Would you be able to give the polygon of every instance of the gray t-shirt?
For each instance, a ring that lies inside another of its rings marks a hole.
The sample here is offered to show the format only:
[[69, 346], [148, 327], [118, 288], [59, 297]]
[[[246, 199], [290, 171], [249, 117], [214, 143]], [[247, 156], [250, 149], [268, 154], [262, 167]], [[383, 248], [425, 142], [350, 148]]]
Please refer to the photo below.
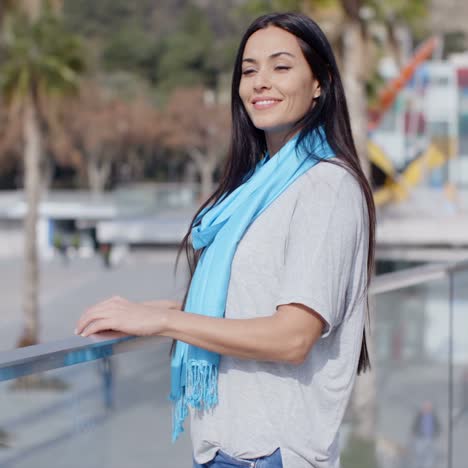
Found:
[[268, 455], [280, 447], [284, 468], [335, 468], [339, 466], [338, 432], [354, 383], [361, 344], [365, 313], [364, 287], [367, 279], [368, 219], [365, 200], [358, 183], [346, 169], [322, 161], [311, 168], [286, 189], [250, 226], [239, 243], [232, 263], [225, 317], [243, 319], [273, 315], [277, 306], [294, 302], [304, 304], [319, 313], [327, 323], [323, 335], [314, 345], [304, 363], [299, 365], [238, 359], [227, 355], [221, 358], [218, 383], [219, 403], [212, 411], [191, 412], [191, 434], [196, 462], [203, 464], [211, 460], [219, 448], [234, 457], [253, 458]]

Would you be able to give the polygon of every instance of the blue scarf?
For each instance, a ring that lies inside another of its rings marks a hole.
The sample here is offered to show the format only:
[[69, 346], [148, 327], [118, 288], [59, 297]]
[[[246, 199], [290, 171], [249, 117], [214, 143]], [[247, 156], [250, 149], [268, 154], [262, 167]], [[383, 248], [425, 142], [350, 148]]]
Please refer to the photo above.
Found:
[[[317, 163], [317, 159], [306, 157], [311, 154], [321, 159], [325, 159], [335, 156], [326, 140], [323, 130], [319, 128], [308, 134], [300, 145], [296, 145], [298, 135], [289, 140], [271, 159], [268, 153], [258, 162], [250, 176], [245, 178], [243, 183], [226, 197], [222, 197], [215, 205], [202, 210], [194, 221], [191, 233], [194, 250], [204, 248], [192, 278], [184, 311], [212, 317], [224, 317], [232, 260], [239, 242], [253, 221], [291, 184], [300, 176]], [[171, 364], [171, 390], [170, 399], [174, 401], [173, 422], [173, 442], [183, 430], [183, 424], [188, 412], [188, 406], [195, 409], [208, 409], [214, 407], [218, 402], [217, 387], [218, 368], [220, 355], [177, 340]]]

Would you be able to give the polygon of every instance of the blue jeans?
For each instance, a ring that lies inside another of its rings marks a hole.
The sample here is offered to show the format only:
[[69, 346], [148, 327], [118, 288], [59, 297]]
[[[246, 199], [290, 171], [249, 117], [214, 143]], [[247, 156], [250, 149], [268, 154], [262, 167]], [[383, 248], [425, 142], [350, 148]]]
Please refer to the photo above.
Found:
[[269, 456], [252, 459], [244, 459], [230, 456], [221, 450], [218, 451], [214, 459], [203, 465], [199, 464], [194, 460], [193, 463], [193, 468], [239, 468], [243, 467], [254, 468], [283, 468], [280, 450], [279, 448]]

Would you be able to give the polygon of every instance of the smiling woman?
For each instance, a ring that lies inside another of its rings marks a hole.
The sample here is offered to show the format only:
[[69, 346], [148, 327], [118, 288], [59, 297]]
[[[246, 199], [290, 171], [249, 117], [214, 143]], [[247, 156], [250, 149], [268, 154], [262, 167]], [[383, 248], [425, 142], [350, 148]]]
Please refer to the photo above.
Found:
[[275, 154], [282, 145], [291, 129], [307, 112], [313, 105], [314, 101], [320, 94], [320, 83], [313, 75], [312, 71], [306, 60], [294, 35], [278, 27], [272, 26], [259, 30], [252, 35], [246, 45], [242, 62], [242, 76], [239, 88], [239, 94], [246, 110], [255, 127], [264, 131], [270, 154]]
[[368, 286], [373, 269], [375, 214], [371, 191], [356, 154], [341, 80], [330, 45], [317, 24], [305, 15], [286, 13], [263, 16], [254, 21], [242, 38], [235, 62], [232, 84], [232, 130], [230, 150], [219, 187], [197, 212], [180, 247], [186, 249], [192, 274], [183, 304], [167, 301], [138, 304], [117, 297], [93, 306], [80, 317], [76, 332], [86, 335], [106, 330], [142, 335], [161, 335], [175, 338], [171, 367], [171, 398], [174, 402], [173, 439], [182, 432], [185, 418], [190, 414], [194, 467], [337, 468], [339, 464], [338, 430], [357, 375], [369, 367], [364, 328]]

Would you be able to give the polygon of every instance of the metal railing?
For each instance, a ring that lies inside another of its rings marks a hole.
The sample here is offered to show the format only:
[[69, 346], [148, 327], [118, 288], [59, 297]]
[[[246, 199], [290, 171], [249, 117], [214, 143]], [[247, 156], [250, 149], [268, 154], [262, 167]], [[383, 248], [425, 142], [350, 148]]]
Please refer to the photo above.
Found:
[[[73, 337], [58, 341], [43, 343], [37, 345], [0, 352], [0, 381], [10, 380], [23, 376], [112, 356], [116, 354], [140, 350], [160, 344], [169, 342], [167, 338], [159, 337], [128, 337], [114, 338], [112, 333], [101, 333], [97, 336], [87, 337]], [[459, 262], [435, 264], [420, 266], [399, 271], [376, 276], [372, 281], [369, 292], [372, 296], [444, 278], [452, 278], [455, 272], [468, 270], [468, 260]]]

